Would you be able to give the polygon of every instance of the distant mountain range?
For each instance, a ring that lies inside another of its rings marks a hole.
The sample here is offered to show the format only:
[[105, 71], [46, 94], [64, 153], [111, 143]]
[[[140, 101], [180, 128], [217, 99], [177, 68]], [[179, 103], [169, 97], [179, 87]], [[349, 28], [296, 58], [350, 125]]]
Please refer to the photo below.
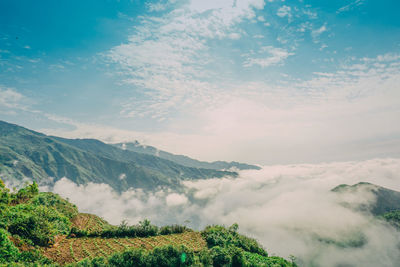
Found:
[[158, 149], [152, 146], [141, 145], [138, 141], [134, 142], [122, 143], [113, 144], [115, 146], [122, 149], [155, 156], [172, 161], [185, 166], [189, 167], [210, 169], [219, 170], [228, 170], [233, 168], [240, 170], [253, 169], [257, 170], [261, 169], [260, 167], [243, 163], [235, 162], [231, 162], [219, 161], [209, 162], [199, 161], [183, 155], [178, 155], [174, 154], [164, 151]]
[[177, 188], [182, 180], [189, 180], [213, 178], [218, 178], [226, 176], [236, 177], [237, 173], [233, 171], [221, 170], [233, 167], [240, 169], [255, 169], [259, 167], [235, 162], [216, 162], [210, 163], [197, 161], [184, 156], [177, 156], [160, 150], [160, 156], [151, 153], [152, 147], [143, 148], [140, 152], [140, 146], [128, 142], [122, 150], [122, 144], [110, 145], [94, 139], [68, 139], [50, 136], [30, 130], [14, 124], [0, 121], [0, 177], [5, 180], [15, 179], [22, 180], [27, 177], [37, 181], [46, 181], [50, 177], [56, 180], [66, 177], [78, 184], [85, 184], [89, 182], [100, 183], [106, 183], [118, 191], [122, 191], [131, 187], [147, 189], [153, 189], [159, 186], [166, 186]]

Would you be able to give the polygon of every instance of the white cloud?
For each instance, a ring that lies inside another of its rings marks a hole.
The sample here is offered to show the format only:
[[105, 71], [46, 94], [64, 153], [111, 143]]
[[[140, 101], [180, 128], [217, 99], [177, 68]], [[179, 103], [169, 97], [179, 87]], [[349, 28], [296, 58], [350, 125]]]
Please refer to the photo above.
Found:
[[283, 5], [283, 6], [279, 8], [277, 12], [277, 16], [284, 18], [282, 17], [288, 17], [289, 20], [292, 16], [291, 11], [291, 7], [289, 6]]
[[[121, 83], [130, 84], [136, 89], [135, 98], [128, 99], [122, 106], [121, 115], [129, 117], [150, 117], [160, 121], [165, 120], [172, 111], [206, 101], [210, 92], [216, 89], [214, 85], [205, 80], [213, 73], [204, 67], [214, 61], [209, 54], [208, 40], [227, 38], [237, 40], [242, 36], [236, 25], [247, 19], [255, 17], [254, 9], [264, 8], [264, 1], [256, 0], [238, 1], [192, 1], [159, 18], [151, 17], [142, 18], [142, 22], [135, 30], [135, 34], [130, 37], [128, 43], [113, 47], [106, 56], [110, 62], [115, 63], [124, 77]], [[204, 100], [192, 102], [194, 98]]]
[[189, 6], [190, 10], [201, 13], [210, 10], [214, 10], [223, 9], [226, 11], [232, 9], [236, 9], [240, 12], [245, 11], [243, 12], [248, 12], [252, 13], [251, 9], [254, 8], [258, 9], [262, 9], [265, 4], [263, 0], [222, 0], [218, 1], [210, 0], [191, 0]]
[[259, 21], [265, 22], [265, 20], [264, 16], [258, 16], [257, 19]]
[[18, 107], [20, 103], [24, 98], [24, 96], [13, 89], [9, 88], [1, 88], [0, 86], [0, 107], [10, 108], [14, 108]]
[[[147, 218], [159, 225], [178, 223], [182, 224], [188, 220], [191, 227], [201, 229], [208, 224], [221, 224], [230, 225], [238, 222], [240, 231], [258, 239], [271, 255], [289, 256], [294, 255], [306, 266], [313, 264], [319, 266], [328, 266], [349, 265], [358, 267], [395, 266], [399, 259], [397, 244], [400, 236], [396, 230], [366, 214], [346, 208], [341, 203], [345, 200], [351, 203], [372, 203], [376, 200], [368, 193], [360, 192], [356, 194], [340, 196], [329, 191], [340, 183], [353, 184], [363, 181], [372, 183], [396, 190], [400, 190], [400, 159], [377, 159], [359, 162], [341, 162], [318, 164], [276, 165], [266, 166], [260, 171], [242, 171], [238, 179], [214, 179], [185, 182], [186, 190], [180, 193], [167, 191], [144, 192], [138, 189], [132, 189], [119, 195], [106, 185], [92, 184], [79, 186], [64, 178], [57, 182], [51, 190], [68, 198], [79, 207], [81, 211], [95, 213], [115, 224], [126, 218], [131, 224]], [[351, 240], [360, 236], [365, 237], [366, 242], [362, 247], [354, 248], [337, 247], [328, 242], [322, 242], [321, 239], [341, 241]]]
[[258, 39], [262, 39], [265, 37], [263, 35], [257, 34], [259, 35], [254, 35], [253, 38]]
[[157, 12], [162, 11], [166, 9], [168, 5], [168, 1], [167, 3], [159, 2], [155, 3], [151, 2], [147, 3], [146, 2], [147, 9], [151, 12]]
[[37, 113], [37, 111], [33, 110], [32, 111], [30, 107], [33, 103], [33, 101], [13, 88], [4, 87], [0, 85], [0, 114], [13, 115], [17, 114], [17, 112], [24, 112], [28, 111], [33, 113]]
[[167, 206], [177, 206], [182, 205], [187, 203], [188, 201], [187, 197], [184, 195], [176, 193], [170, 193], [166, 198], [166, 202]]
[[[260, 52], [258, 52], [262, 55], [258, 55], [258, 57], [250, 57], [244, 62], [243, 66], [246, 67], [250, 67], [256, 65], [257, 65], [264, 68], [269, 66], [282, 64], [289, 56], [294, 55], [294, 53], [291, 53], [284, 49], [270, 46], [266, 46], [261, 48]], [[266, 57], [263, 57], [262, 54], [268, 54], [270, 56]]]
[[328, 30], [326, 25], [327, 25], [326, 23], [320, 27], [316, 29], [312, 30], [311, 35], [313, 39], [314, 43], [318, 43], [319, 42], [319, 38], [321, 34], [322, 34]]

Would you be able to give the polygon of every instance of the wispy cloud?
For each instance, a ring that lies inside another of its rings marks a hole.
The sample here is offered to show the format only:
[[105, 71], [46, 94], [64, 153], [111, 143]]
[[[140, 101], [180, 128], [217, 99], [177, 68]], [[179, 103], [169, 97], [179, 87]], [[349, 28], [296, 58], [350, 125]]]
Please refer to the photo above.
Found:
[[350, 3], [340, 8], [336, 11], [337, 14], [349, 11], [357, 7], [362, 5], [363, 3], [364, 5], [365, 0], [355, 0]]
[[151, 12], [159, 12], [164, 10], [172, 3], [168, 1], [164, 1], [166, 2], [150, 2], [146, 3], [147, 9]]
[[[244, 67], [250, 67], [256, 65], [257, 65], [264, 68], [265, 67], [282, 64], [289, 56], [293, 55], [295, 54], [287, 51], [287, 50], [270, 46], [265, 46], [267, 47], [262, 47], [259, 52], [258, 57], [255, 58], [251, 57], [247, 58], [246, 60], [243, 64]], [[264, 54], [270, 55], [267, 57], [263, 57]]]
[[319, 38], [321, 34], [322, 34], [328, 30], [327, 28], [327, 24], [326, 23], [320, 27], [316, 29], [312, 30], [311, 35], [314, 41], [318, 43], [319, 42]]
[[264, 1], [256, 0], [235, 2], [231, 1], [193, 1], [178, 8], [160, 18], [150, 17], [143, 18], [141, 25], [135, 28], [135, 34], [129, 38], [129, 42], [113, 48], [107, 55], [108, 59], [119, 67], [125, 76], [124, 83], [130, 84], [136, 88], [136, 96], [125, 103], [121, 112], [122, 116], [148, 116], [161, 120], [166, 119], [170, 111], [185, 106], [195, 104], [191, 101], [195, 98], [207, 99], [210, 91], [215, 91], [215, 86], [206, 81], [215, 75], [205, 67], [213, 61], [213, 57], [209, 53], [208, 41], [212, 40], [231, 39], [240, 39], [241, 35], [235, 26], [244, 20], [255, 17], [254, 9], [261, 9], [264, 5]]
[[291, 7], [286, 5], [283, 5], [283, 6], [279, 8], [277, 12], [277, 16], [284, 18], [282, 17], [288, 17], [289, 21], [292, 17], [291, 11]]
[[5, 87], [0, 85], [0, 114], [17, 114], [18, 111], [26, 111], [30, 110], [30, 107], [33, 102], [32, 100], [17, 91], [13, 88], [11, 88]]

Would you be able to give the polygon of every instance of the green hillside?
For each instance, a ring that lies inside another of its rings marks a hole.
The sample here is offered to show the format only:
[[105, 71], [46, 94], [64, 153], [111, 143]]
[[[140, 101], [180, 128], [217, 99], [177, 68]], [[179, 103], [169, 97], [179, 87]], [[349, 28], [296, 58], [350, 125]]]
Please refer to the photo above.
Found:
[[202, 168], [220, 170], [225, 170], [235, 168], [240, 170], [253, 169], [257, 170], [261, 168], [260, 167], [243, 163], [235, 162], [231, 162], [219, 161], [209, 162], [199, 161], [183, 155], [176, 155], [165, 151], [159, 150], [152, 146], [144, 146], [137, 142], [119, 143], [113, 145], [122, 149], [155, 156], [172, 161], [185, 166], [197, 168]]
[[236, 172], [221, 171], [183, 166], [171, 161], [154, 156], [120, 149], [97, 140], [89, 139], [67, 139], [49, 136], [15, 125], [0, 121], [0, 173], [4, 179], [10, 180], [14, 179], [21, 180], [26, 177], [30, 178], [36, 181], [42, 181], [51, 177], [57, 180], [65, 177], [79, 184], [84, 184], [89, 182], [100, 183], [106, 183], [118, 191], [122, 191], [132, 187], [148, 189], [153, 189], [159, 186], [178, 187], [181, 180], [200, 179], [228, 176], [236, 176]]
[[36, 182], [15, 192], [10, 192], [0, 179], [0, 266], [107, 266], [230, 266], [276, 266], [289, 267], [297, 265], [277, 256], [269, 257], [267, 253], [257, 241], [238, 233], [236, 224], [228, 228], [220, 226], [207, 226], [203, 232], [196, 232], [183, 226], [177, 225], [158, 227], [145, 220], [136, 225], [129, 226], [123, 223], [119, 226], [113, 226], [95, 215], [79, 213], [76, 207], [56, 194], [39, 192]]

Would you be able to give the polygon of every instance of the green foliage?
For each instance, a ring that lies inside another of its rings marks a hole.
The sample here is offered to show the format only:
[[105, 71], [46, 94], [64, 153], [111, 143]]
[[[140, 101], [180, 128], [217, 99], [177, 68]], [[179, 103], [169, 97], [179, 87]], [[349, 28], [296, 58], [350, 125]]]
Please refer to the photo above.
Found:
[[95, 258], [92, 260], [87, 259], [75, 264], [69, 266], [86, 267], [98, 267], [102, 266], [121, 267], [148, 267], [152, 266], [167, 267], [176, 267], [193, 266], [195, 262], [195, 255], [193, 251], [183, 246], [177, 247], [169, 245], [169, 246], [158, 247], [151, 251], [148, 251], [141, 249], [128, 250], [123, 252], [114, 254], [107, 259], [101, 258]]
[[27, 202], [29, 200], [38, 194], [39, 191], [38, 186], [36, 182], [31, 183], [33, 184], [28, 184], [24, 187], [18, 190], [18, 192], [16, 193], [11, 194], [11, 203], [14, 205]]
[[78, 214], [78, 210], [76, 206], [77, 205], [72, 204], [58, 195], [50, 192], [43, 192], [41, 193], [40, 193], [31, 200], [31, 204], [38, 206], [45, 206], [54, 208], [56, 210], [68, 218], [72, 218]]
[[228, 228], [228, 229], [222, 226], [216, 225], [206, 227], [202, 234], [207, 243], [209, 250], [200, 252], [199, 255], [200, 262], [205, 266], [229, 266], [233, 267], [240, 266], [263, 266], [267, 267], [272, 266], [293, 267], [298, 266], [292, 261], [291, 263], [284, 259], [279, 257], [269, 257], [266, 251], [253, 239], [237, 233], [238, 225], [235, 224]]
[[156, 247], [153, 251], [148, 251], [141, 249], [135, 249], [113, 254], [106, 259], [102, 258], [86, 259], [78, 263], [67, 266], [88, 267], [100, 267], [104, 266], [119, 267], [157, 267], [194, 266], [237, 267], [298, 267], [295, 263], [291, 262], [279, 257], [268, 257], [253, 253], [243, 251], [241, 248], [231, 246], [230, 248], [216, 246], [210, 249], [206, 249], [194, 254], [194, 251], [183, 246], [179, 247], [169, 245], [169, 246]]
[[388, 212], [382, 215], [383, 218], [394, 226], [400, 229], [400, 210], [396, 210], [394, 211]]
[[167, 235], [181, 233], [187, 232], [192, 230], [185, 226], [181, 225], [171, 225], [169, 226], [164, 226], [159, 229], [159, 234], [162, 235]]
[[68, 218], [51, 207], [41, 206], [37, 206], [30, 204], [22, 204], [9, 207], [7, 213], [3, 215], [2, 221], [6, 221], [8, 231], [12, 234], [17, 235], [26, 240], [31, 242], [33, 245], [46, 246], [53, 242], [55, 235], [60, 234], [68, 234], [70, 230], [70, 222]]
[[[6, 194], [10, 201], [3, 201], [0, 205], [0, 226], [13, 235], [19, 237], [28, 244], [32, 245], [47, 246], [53, 242], [55, 235], [69, 233], [71, 224], [69, 218], [63, 214], [70, 214], [64, 208], [72, 205], [59, 197], [51, 194], [38, 194], [38, 184], [34, 182], [22, 188], [15, 193], [11, 193], [4, 187], [1, 188], [3, 194], [2, 200]], [[51, 200], [59, 200], [57, 201], [49, 201]], [[57, 209], [61, 211], [60, 213]]]
[[0, 263], [10, 262], [14, 261], [18, 258], [19, 254], [19, 250], [18, 250], [10, 239], [8, 234], [5, 230], [0, 228]]
[[223, 247], [235, 246], [249, 252], [256, 253], [263, 256], [268, 256], [268, 254], [256, 240], [237, 233], [238, 226], [235, 224], [227, 229], [225, 227], [217, 225], [211, 226], [206, 227], [202, 234], [206, 241], [209, 248], [216, 246]]
[[144, 221], [140, 221], [139, 224], [130, 226], [124, 221], [117, 227], [110, 226], [105, 228], [100, 231], [95, 231], [93, 232], [72, 227], [70, 232], [70, 236], [81, 237], [104, 237], [108, 238], [119, 237], [147, 237], [161, 235], [166, 235], [186, 232], [191, 230], [185, 226], [175, 225], [169, 226], [165, 226], [160, 228], [156, 225], [152, 225], [149, 220], [145, 219]]
[[190, 250], [183, 246], [179, 247], [175, 247], [170, 245], [169, 246], [157, 247], [149, 253], [149, 260], [152, 266], [168, 267], [171, 266], [192, 266], [194, 259], [194, 252]]
[[66, 265], [66, 267], [104, 267], [109, 266], [105, 258], [103, 257], [96, 257], [92, 259], [91, 260], [87, 258], [77, 263], [71, 264]]
[[0, 206], [1, 208], [2, 204], [8, 205], [10, 203], [11, 199], [10, 191], [9, 189], [5, 187], [4, 183], [0, 178]]
[[213, 263], [213, 266], [219, 267], [226, 266], [231, 264], [231, 259], [229, 251], [227, 248], [218, 246], [215, 246], [210, 249], [210, 252]]
[[288, 262], [288, 261], [280, 257], [273, 256], [271, 257], [267, 257], [259, 255], [254, 253], [244, 252], [244, 257], [247, 263], [247, 266], [262, 267], [297, 267], [296, 263], [292, 260], [292, 262]]

